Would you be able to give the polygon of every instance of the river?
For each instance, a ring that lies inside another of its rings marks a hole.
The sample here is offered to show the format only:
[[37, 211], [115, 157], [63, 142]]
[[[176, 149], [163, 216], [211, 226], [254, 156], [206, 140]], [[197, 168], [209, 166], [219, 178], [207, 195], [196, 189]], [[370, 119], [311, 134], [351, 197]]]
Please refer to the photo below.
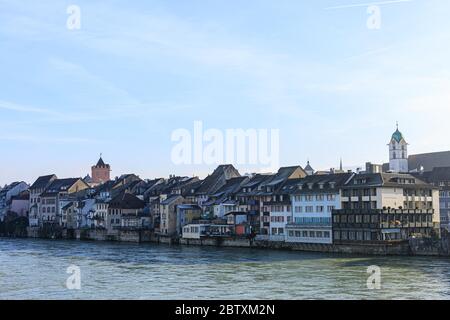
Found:
[[[171, 246], [152, 244], [132, 244], [120, 243], [10, 239], [0, 238], [0, 299], [450, 299], [450, 259], [442, 258], [404, 257], [372, 257], [333, 255], [328, 254], [232, 248]], [[67, 273], [67, 268], [72, 265], [79, 267], [81, 288], [77, 290], [67, 290], [66, 279], [72, 275]], [[377, 266], [381, 269], [380, 289], [368, 290], [367, 283], [369, 266]]]

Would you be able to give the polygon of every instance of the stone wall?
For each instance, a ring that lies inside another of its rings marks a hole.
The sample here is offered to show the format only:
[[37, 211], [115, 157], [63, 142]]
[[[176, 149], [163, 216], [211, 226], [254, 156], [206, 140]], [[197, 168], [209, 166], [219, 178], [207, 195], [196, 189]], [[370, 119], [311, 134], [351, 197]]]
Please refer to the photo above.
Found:
[[[333, 253], [371, 255], [406, 255], [429, 256], [450, 256], [450, 238], [440, 239], [412, 239], [408, 241], [390, 244], [364, 244], [360, 243], [336, 244], [310, 244], [285, 242], [263, 241], [259, 241], [242, 238], [213, 238], [191, 239], [179, 239], [172, 237], [161, 236], [148, 231], [116, 231], [109, 233], [105, 230], [87, 230], [62, 230], [62, 237], [66, 239], [90, 240], [99, 241], [116, 241], [140, 243], [143, 242], [150, 242], [168, 244], [177, 244], [195, 246], [209, 246], [247, 248], [252, 248], [299, 251]], [[53, 233], [43, 234], [43, 230], [37, 228], [27, 227], [28, 238], [54, 238]]]
[[197, 246], [201, 245], [206, 246], [210, 246], [231, 247], [251, 247], [252, 245], [251, 241], [247, 239], [231, 238], [227, 239], [219, 238], [204, 238], [202, 239], [181, 239], [180, 238], [179, 243], [183, 245], [192, 245]]
[[450, 249], [450, 238], [444, 238], [439, 240], [437, 239], [409, 239], [410, 254], [420, 256], [449, 256], [450, 254], [449, 247]]
[[266, 249], [299, 251], [333, 253], [353, 254], [372, 255], [408, 255], [410, 251], [409, 248], [409, 244], [405, 242], [387, 245], [377, 244], [341, 244], [337, 245], [323, 244], [286, 243], [286, 242], [259, 241], [254, 241], [242, 238], [227, 238], [223, 239], [217, 238], [204, 238], [200, 239], [180, 239], [180, 245], [208, 246], [231, 247], [240, 247]]

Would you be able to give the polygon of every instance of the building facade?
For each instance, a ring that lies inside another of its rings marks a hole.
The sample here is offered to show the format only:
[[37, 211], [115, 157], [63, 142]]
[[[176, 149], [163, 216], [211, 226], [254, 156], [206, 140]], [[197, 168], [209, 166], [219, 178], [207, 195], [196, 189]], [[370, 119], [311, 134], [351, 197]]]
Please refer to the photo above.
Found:
[[409, 174], [380, 173], [382, 174], [364, 174], [354, 175], [348, 183], [342, 187], [341, 209], [333, 210], [333, 242], [360, 241], [374, 241], [405, 240], [411, 236], [429, 236], [433, 234], [439, 234], [440, 212], [439, 208], [439, 189]]
[[288, 188], [291, 198], [293, 217], [292, 222], [287, 225], [286, 242], [313, 243], [332, 244], [332, 214], [333, 210], [341, 208], [341, 187], [346, 184], [354, 174], [344, 173], [342, 174], [336, 174], [309, 176], [294, 183], [286, 187]]

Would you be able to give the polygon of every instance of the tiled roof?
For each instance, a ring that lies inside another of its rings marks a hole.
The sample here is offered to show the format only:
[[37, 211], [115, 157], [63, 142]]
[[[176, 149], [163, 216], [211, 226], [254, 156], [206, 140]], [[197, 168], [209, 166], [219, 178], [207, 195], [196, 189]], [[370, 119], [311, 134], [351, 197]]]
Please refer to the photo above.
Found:
[[161, 205], [169, 205], [173, 202], [180, 198], [182, 198], [182, 196], [180, 195], [173, 195], [169, 197], [161, 202]]
[[196, 193], [201, 194], [207, 194], [214, 193], [223, 186], [227, 182], [225, 181], [235, 177], [240, 177], [240, 173], [235, 169], [233, 165], [220, 165], [215, 169], [213, 173], [204, 179], [203, 182], [196, 192]]
[[109, 208], [116, 209], [143, 209], [145, 206], [145, 202], [140, 199], [132, 194], [131, 193], [123, 192], [111, 200], [109, 204]]
[[[346, 188], [378, 186], [389, 187], [395, 187], [404, 188], [418, 186], [424, 186], [432, 188], [433, 186], [427, 183], [413, 175], [409, 174], [393, 173], [375, 173], [371, 174], [356, 174], [344, 187]], [[406, 183], [406, 180], [411, 180], [413, 183]]]
[[66, 179], [57, 179], [52, 182], [46, 189], [43, 195], [41, 196], [49, 196], [62, 192], [66, 191], [71, 187], [78, 181], [82, 178], [68, 178]]
[[32, 185], [30, 188], [31, 189], [41, 189], [45, 188], [49, 185], [51, 181], [57, 178], [56, 175], [52, 174], [54, 175], [48, 175], [39, 177]]
[[288, 180], [279, 191], [281, 193], [286, 193], [293, 194], [309, 192], [317, 192], [318, 190], [327, 191], [331, 191], [333, 190], [337, 192], [341, 186], [344, 186], [346, 182], [348, 182], [352, 175], [351, 173], [336, 173], [338, 174], [317, 175], [313, 175], [305, 177], [300, 179], [296, 179]]

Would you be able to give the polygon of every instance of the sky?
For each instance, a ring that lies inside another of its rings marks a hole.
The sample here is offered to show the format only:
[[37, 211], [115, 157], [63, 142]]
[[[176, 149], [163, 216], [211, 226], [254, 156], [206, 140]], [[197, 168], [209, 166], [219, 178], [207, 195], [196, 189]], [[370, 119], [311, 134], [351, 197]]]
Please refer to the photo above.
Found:
[[[164, 177], [171, 174], [204, 176], [216, 166], [207, 164], [177, 165], [170, 159], [174, 143], [171, 139], [173, 131], [182, 128], [192, 131], [195, 121], [201, 121], [205, 129], [279, 129], [280, 140], [279, 161], [281, 166], [304, 165], [308, 159], [316, 170], [337, 167], [341, 157], [345, 167], [363, 166], [365, 162], [382, 163], [388, 161], [388, 143], [398, 120], [400, 129], [408, 141], [410, 154], [450, 150], [450, 0], [377, 1], [339, 0], [268, 0], [110, 1], [80, 0], [62, 1], [0, 0], [0, 185], [18, 180], [32, 182], [40, 175], [55, 173], [60, 178], [86, 176], [102, 152], [105, 162], [112, 164], [112, 176], [135, 172], [142, 178]], [[80, 29], [67, 28], [67, 21], [73, 14], [67, 11], [72, 4], [80, 9]], [[374, 5], [379, 9], [379, 29], [369, 28], [367, 21], [375, 16], [368, 8]]]

